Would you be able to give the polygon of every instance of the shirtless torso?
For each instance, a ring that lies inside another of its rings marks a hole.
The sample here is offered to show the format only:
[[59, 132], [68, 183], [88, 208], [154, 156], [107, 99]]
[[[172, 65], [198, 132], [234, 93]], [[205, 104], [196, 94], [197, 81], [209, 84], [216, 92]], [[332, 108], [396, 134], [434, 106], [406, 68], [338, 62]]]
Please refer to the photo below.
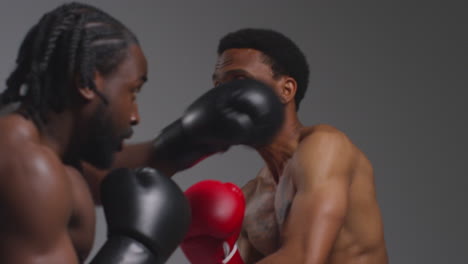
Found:
[[42, 257], [52, 263], [76, 263], [83, 262], [90, 252], [94, 241], [95, 217], [94, 204], [88, 187], [84, 179], [78, 170], [63, 163], [52, 149], [45, 143], [47, 139], [41, 137], [37, 128], [32, 122], [17, 114], [11, 114], [0, 119], [0, 130], [2, 134], [0, 141], [0, 204], [0, 237], [0, 254], [4, 263], [36, 263]]
[[[267, 167], [263, 168], [256, 177], [245, 185], [243, 189], [247, 201], [247, 205], [239, 247], [242, 255], [247, 264], [254, 263], [276, 252], [282, 247], [284, 240], [292, 237], [296, 228], [301, 233], [307, 234], [306, 230], [311, 230], [312, 221], [300, 226], [291, 227], [291, 214], [295, 214], [300, 217], [301, 213], [298, 208], [291, 210], [298, 190], [298, 184], [303, 184], [301, 169], [297, 160], [301, 152], [295, 152], [285, 163], [277, 181]], [[384, 264], [388, 262], [384, 239], [382, 219], [376, 198], [373, 171], [371, 164], [362, 152], [352, 145], [353, 151], [352, 168], [346, 177], [349, 178], [348, 184], [347, 205], [342, 222], [325, 263], [332, 264]], [[315, 133], [340, 133], [334, 128], [324, 125], [302, 129], [298, 147]], [[290, 242], [290, 247], [296, 248], [291, 251], [301, 250], [301, 243]], [[304, 255], [299, 253], [293, 256], [297, 257]], [[315, 146], [322, 149], [326, 145]], [[308, 159], [314, 159], [311, 155]]]

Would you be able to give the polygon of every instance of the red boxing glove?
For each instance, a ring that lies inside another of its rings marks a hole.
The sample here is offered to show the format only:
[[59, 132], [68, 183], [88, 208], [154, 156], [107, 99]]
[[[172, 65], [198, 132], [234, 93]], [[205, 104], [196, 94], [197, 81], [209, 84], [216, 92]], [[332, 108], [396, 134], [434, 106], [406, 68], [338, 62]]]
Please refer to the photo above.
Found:
[[241, 189], [232, 183], [223, 183], [219, 181], [211, 180], [206, 180], [195, 184], [185, 191], [185, 195], [189, 200], [192, 212], [192, 220], [190, 228], [185, 238], [180, 246], [186, 256], [192, 264], [244, 264], [244, 263], [237, 249], [236, 242], [241, 230], [245, 209], [245, 199]]

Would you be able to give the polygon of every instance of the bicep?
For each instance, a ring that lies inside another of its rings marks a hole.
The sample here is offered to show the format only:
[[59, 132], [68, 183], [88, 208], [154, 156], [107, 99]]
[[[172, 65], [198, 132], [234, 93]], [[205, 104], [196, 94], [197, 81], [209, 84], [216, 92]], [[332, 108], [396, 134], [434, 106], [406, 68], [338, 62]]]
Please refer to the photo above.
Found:
[[298, 192], [294, 199], [287, 219], [283, 228], [282, 234], [284, 242], [284, 247], [290, 247], [294, 250], [300, 249], [300, 252], [306, 252], [312, 256], [323, 256], [331, 247], [336, 238], [345, 218], [348, 205], [347, 185], [343, 182], [338, 181], [326, 186], [322, 187], [309, 192]]
[[347, 213], [349, 201], [349, 189], [353, 163], [353, 148], [347, 139], [338, 134], [323, 134], [308, 139], [299, 149], [298, 154], [293, 162], [297, 169], [293, 177], [297, 190], [283, 232], [285, 243], [285, 247], [289, 245], [300, 250], [304, 259], [313, 263], [321, 263], [326, 260], [340, 231]]
[[165, 175], [169, 177], [173, 176], [177, 172], [181, 170], [173, 166], [172, 161], [168, 160], [164, 157], [157, 156], [154, 146], [153, 141], [147, 141], [141, 143], [125, 145], [121, 152], [117, 153], [113, 168], [125, 167], [130, 168], [147, 167], [151, 167], [161, 172]]
[[344, 209], [342, 206], [345, 202], [342, 196], [334, 197], [335, 202], [328, 201], [328, 206], [322, 203], [327, 199], [324, 194], [316, 193], [313, 195], [310, 193], [297, 193], [294, 199], [288, 217], [283, 225], [281, 235], [281, 246], [278, 251], [263, 259], [259, 264], [267, 264], [292, 263], [296, 264], [303, 263], [324, 263], [328, 257], [333, 244], [341, 226], [344, 214]]

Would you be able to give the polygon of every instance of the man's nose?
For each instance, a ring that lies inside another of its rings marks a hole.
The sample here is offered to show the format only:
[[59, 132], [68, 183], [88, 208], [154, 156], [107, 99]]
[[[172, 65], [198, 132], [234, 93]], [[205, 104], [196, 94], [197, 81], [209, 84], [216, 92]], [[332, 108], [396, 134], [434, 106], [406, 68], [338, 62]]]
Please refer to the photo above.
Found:
[[132, 114], [130, 118], [130, 122], [132, 126], [137, 125], [140, 121], [140, 117], [138, 107], [135, 103], [134, 111], [132, 111]]

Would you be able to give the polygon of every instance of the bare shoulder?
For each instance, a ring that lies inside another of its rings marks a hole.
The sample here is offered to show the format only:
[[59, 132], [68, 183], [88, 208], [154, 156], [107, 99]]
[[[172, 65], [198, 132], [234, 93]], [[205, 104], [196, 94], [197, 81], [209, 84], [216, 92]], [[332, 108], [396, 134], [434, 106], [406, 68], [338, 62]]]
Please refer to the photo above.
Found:
[[54, 259], [60, 259], [68, 263], [76, 263], [67, 227], [71, 216], [73, 203], [69, 178], [64, 176], [67, 172], [59, 157], [49, 148], [41, 144], [34, 126], [19, 120], [9, 120], [1, 119], [0, 124], [0, 129], [7, 129], [0, 136], [0, 202], [0, 214], [6, 216], [1, 219], [0, 234], [8, 243], [0, 243], [1, 258], [7, 263], [32, 263], [40, 259], [48, 263], [55, 263]]
[[315, 126], [307, 127], [303, 129], [297, 149], [291, 160], [291, 168], [294, 172], [294, 180], [296, 184], [308, 182], [321, 182], [328, 179], [335, 178], [336, 174], [345, 179], [350, 179], [353, 169], [356, 165], [360, 155], [359, 151], [351, 141], [346, 134], [333, 126], [320, 124]]
[[340, 130], [330, 125], [322, 124], [304, 128], [301, 133], [298, 149], [298, 153], [314, 151], [319, 151], [339, 149], [341, 151], [346, 151], [346, 150], [350, 153], [357, 150], [356, 146], [352, 142], [346, 134]]
[[342, 131], [335, 127], [327, 124], [319, 124], [317, 125], [311, 126], [303, 128], [301, 132], [300, 139], [300, 144], [306, 143], [311, 138], [319, 139], [322, 140], [326, 140], [326, 139], [335, 141], [339, 140], [348, 141], [350, 142], [350, 140], [346, 134]]
[[354, 163], [358, 163], [361, 165], [372, 166], [365, 153], [342, 131], [337, 128], [330, 125], [324, 124], [320, 124], [318, 125], [312, 126], [305, 129], [302, 135], [300, 145], [307, 149], [312, 148], [316, 148], [312, 146], [321, 145], [316, 149], [322, 150], [326, 149], [333, 150], [333, 149], [341, 151], [339, 155], [343, 158], [347, 157], [351, 159]]
[[18, 115], [11, 114], [0, 118], [0, 130], [2, 133], [0, 136], [0, 144], [3, 148], [0, 148], [0, 177], [8, 173], [21, 172], [22, 169], [25, 172], [31, 169], [40, 172], [41, 169], [47, 168], [49, 164], [57, 164], [58, 158], [54, 158], [53, 154], [40, 144], [39, 133], [38, 129], [33, 124], [31, 121], [25, 119]]
[[3, 146], [0, 149], [0, 157], [4, 158], [3, 157], [11, 151], [21, 150], [21, 145], [34, 142], [39, 142], [39, 132], [35, 125], [34, 125], [32, 121], [26, 119], [18, 114], [10, 114], [5, 116], [0, 117], [0, 146]]
[[[7, 128], [0, 138], [0, 178], [0, 201], [3, 205], [1, 211], [9, 215], [8, 221], [23, 227], [23, 231], [39, 232], [46, 226], [52, 226], [59, 223], [67, 217], [69, 206], [70, 185], [67, 178], [62, 176], [66, 173], [65, 167], [57, 156], [48, 148], [40, 144], [35, 137], [35, 132], [26, 124], [16, 120], [6, 120], [2, 118], [0, 122], [0, 129]], [[43, 211], [52, 212], [47, 214]], [[15, 123], [20, 127], [15, 127]]]
[[68, 185], [67, 179], [62, 176], [66, 174], [65, 167], [57, 156], [49, 149], [34, 142], [28, 141], [11, 141], [6, 144], [3, 144], [0, 153], [0, 185], [3, 193], [22, 194], [26, 194], [29, 196], [36, 194], [41, 195], [47, 192], [52, 195], [49, 191], [60, 190]]

